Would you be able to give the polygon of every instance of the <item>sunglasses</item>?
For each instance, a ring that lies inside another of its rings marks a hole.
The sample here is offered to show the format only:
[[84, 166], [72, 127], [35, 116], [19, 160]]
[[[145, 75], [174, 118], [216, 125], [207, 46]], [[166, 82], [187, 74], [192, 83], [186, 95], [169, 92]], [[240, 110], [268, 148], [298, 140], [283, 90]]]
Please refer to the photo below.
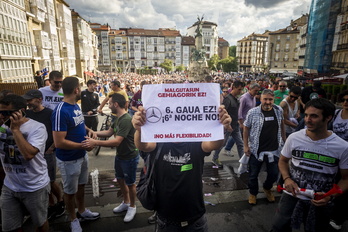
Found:
[[348, 99], [342, 99], [342, 102], [348, 102]]
[[295, 99], [299, 99], [297, 98], [299, 97], [295, 96], [290, 95], [289, 97]]
[[223, 93], [228, 93], [228, 91], [223, 91]]
[[14, 110], [3, 110], [5, 111], [0, 111], [0, 115], [1, 114], [4, 116], [10, 116], [16, 111]]
[[54, 81], [55, 84], [61, 84], [63, 82], [61, 81]]
[[278, 87], [286, 87], [288, 86], [281, 85]]

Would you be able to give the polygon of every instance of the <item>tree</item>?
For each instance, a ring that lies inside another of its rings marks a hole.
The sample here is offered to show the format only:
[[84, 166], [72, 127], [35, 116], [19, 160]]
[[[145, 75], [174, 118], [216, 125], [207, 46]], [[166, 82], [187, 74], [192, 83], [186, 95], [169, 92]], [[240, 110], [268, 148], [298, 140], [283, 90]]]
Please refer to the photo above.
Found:
[[220, 59], [218, 55], [216, 54], [214, 54], [210, 59], [208, 62], [208, 65], [209, 69], [217, 71], [218, 69], [218, 63]]
[[236, 46], [230, 46], [229, 49], [229, 56], [232, 57], [236, 57]]
[[180, 66], [176, 66], [176, 70], [177, 72], [181, 72], [185, 70], [185, 66], [183, 65], [178, 65]]
[[220, 60], [218, 64], [218, 67], [220, 67], [222, 66], [223, 71], [226, 72], [237, 72], [238, 68], [238, 64], [237, 59], [236, 57], [227, 57], [227, 58]]
[[164, 62], [159, 65], [161, 68], [165, 69], [167, 73], [171, 72], [173, 69], [173, 64], [171, 60], [167, 59], [165, 59]]

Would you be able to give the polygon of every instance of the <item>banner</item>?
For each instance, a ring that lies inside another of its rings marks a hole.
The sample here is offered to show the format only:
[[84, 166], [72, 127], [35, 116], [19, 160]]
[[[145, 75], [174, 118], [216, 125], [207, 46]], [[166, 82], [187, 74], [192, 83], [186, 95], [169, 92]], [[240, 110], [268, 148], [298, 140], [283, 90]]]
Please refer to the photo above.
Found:
[[146, 122], [141, 131], [141, 142], [183, 142], [212, 141], [224, 139], [223, 125], [219, 121], [218, 108], [220, 105], [220, 88], [219, 84], [211, 83], [189, 83], [185, 84], [167, 84], [143, 85], [142, 98], [143, 105], [146, 111]]

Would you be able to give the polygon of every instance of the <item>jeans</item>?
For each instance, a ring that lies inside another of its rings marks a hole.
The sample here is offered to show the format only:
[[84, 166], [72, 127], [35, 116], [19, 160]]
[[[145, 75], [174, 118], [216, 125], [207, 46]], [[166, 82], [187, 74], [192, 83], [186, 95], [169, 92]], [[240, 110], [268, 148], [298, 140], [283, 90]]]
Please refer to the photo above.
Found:
[[241, 134], [240, 127], [237, 127], [237, 128], [233, 130], [225, 147], [225, 150], [230, 151], [235, 143], [236, 143], [239, 157], [241, 158], [243, 156], [244, 152], [244, 145]]
[[204, 232], [208, 232], [208, 226], [206, 217], [204, 215], [198, 219], [190, 224], [186, 226], [181, 227], [180, 223], [175, 223], [168, 221], [167, 223], [165, 220], [161, 220], [158, 216], [157, 219], [157, 223], [155, 231], [158, 232]]
[[268, 161], [268, 157], [264, 157], [264, 161], [260, 161], [252, 154], [250, 155], [249, 164], [249, 178], [248, 185], [250, 194], [257, 196], [259, 188], [258, 183], [258, 176], [260, 172], [263, 162], [267, 163], [266, 164], [267, 172], [267, 177], [264, 183], [263, 184], [263, 188], [267, 190], [270, 190], [273, 186], [273, 185], [277, 180], [279, 172], [278, 167], [278, 162], [279, 158], [275, 156], [274, 158], [274, 162], [269, 163], [271, 162]]
[[[292, 232], [291, 223], [291, 218], [294, 210], [299, 199], [284, 193], [283, 193], [279, 202], [273, 221], [272, 232]], [[331, 210], [329, 206], [324, 206], [320, 207], [316, 207], [315, 218], [315, 232], [324, 232], [329, 231], [328, 226], [329, 228], [329, 219], [330, 219], [329, 215]], [[306, 218], [308, 212], [303, 212]], [[306, 211], [309, 209], [304, 209]]]
[[224, 139], [223, 146], [219, 148], [220, 149], [214, 150], [214, 152], [212, 160], [215, 160], [219, 158], [219, 154], [222, 148], [227, 143], [228, 139], [231, 134], [231, 132], [225, 131], [224, 135]]

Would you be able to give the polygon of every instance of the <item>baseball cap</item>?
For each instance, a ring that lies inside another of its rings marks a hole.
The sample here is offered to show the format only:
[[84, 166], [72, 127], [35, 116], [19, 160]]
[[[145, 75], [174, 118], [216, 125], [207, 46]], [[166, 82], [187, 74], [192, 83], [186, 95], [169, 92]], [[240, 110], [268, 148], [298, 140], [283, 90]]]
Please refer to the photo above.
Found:
[[34, 89], [32, 90], [30, 90], [25, 93], [22, 97], [27, 100], [29, 100], [35, 98], [43, 98], [43, 96], [41, 92], [41, 91]]

